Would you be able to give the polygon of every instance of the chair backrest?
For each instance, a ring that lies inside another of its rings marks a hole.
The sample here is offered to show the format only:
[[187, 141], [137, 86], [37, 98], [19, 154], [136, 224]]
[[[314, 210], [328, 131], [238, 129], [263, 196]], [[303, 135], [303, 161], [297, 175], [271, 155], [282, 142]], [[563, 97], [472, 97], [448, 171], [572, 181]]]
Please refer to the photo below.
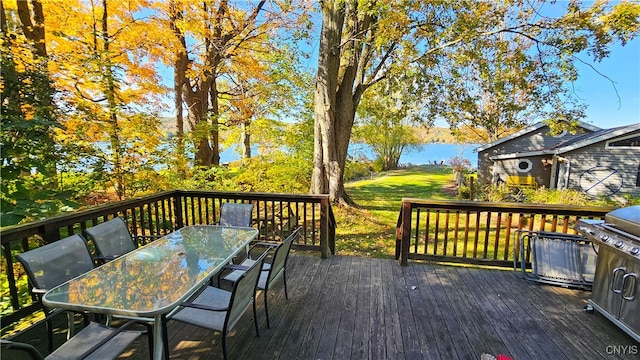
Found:
[[44, 290], [48, 290], [56, 286], [82, 274], [94, 268], [94, 263], [84, 239], [80, 235], [76, 234], [63, 239], [17, 255], [18, 261], [22, 264], [26, 271], [32, 285], [35, 289]]
[[225, 331], [232, 328], [241, 317], [253, 300], [263, 264], [266, 254], [262, 254], [258, 259], [249, 269], [242, 274], [234, 284], [230, 301], [230, 307], [225, 320]]
[[124, 220], [118, 216], [112, 219], [84, 230], [84, 233], [88, 239], [92, 241], [96, 249], [98, 256], [103, 257], [114, 257], [122, 255], [136, 249], [137, 246]]
[[234, 203], [222, 203], [220, 210], [220, 217], [219, 226], [230, 226], [247, 227], [251, 226], [252, 214], [254, 204]]
[[300, 235], [302, 231], [302, 227], [300, 226], [293, 231], [276, 249], [274, 253], [267, 281], [267, 287], [281, 275], [284, 271], [286, 264], [290, 251], [292, 244]]

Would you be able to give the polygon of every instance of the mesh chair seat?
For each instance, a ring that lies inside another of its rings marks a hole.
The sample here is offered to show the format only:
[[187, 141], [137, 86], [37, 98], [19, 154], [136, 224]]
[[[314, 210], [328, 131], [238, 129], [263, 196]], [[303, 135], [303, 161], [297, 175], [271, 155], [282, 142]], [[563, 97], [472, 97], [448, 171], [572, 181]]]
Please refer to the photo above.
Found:
[[[171, 319], [191, 324], [212, 330], [222, 332], [224, 327], [226, 312], [205, 310], [196, 308], [185, 307], [173, 316], [172, 315]], [[190, 303], [209, 306], [222, 309], [228, 308], [230, 304], [231, 292], [220, 289], [212, 286], [208, 286]]]
[[250, 227], [252, 219], [252, 213], [254, 206], [253, 204], [235, 203], [222, 203], [220, 209], [220, 215], [219, 226], [227, 226]]
[[[143, 334], [139, 331], [123, 331], [92, 322], [81, 331], [44, 359], [49, 360], [66, 360], [77, 359], [86, 353], [84, 359], [91, 360], [98, 360], [115, 359], [131, 345], [136, 340]], [[104, 338], [106, 342], [94, 350], [94, 345], [99, 344]]]
[[[119, 328], [113, 328], [100, 324], [92, 322], [83, 329], [77, 334], [46, 357], [45, 360], [79, 360], [83, 359], [94, 360], [101, 360], [116, 359], [135, 341], [144, 333], [141, 331], [135, 331], [125, 330], [132, 322], [127, 323]], [[43, 359], [42, 355], [32, 345], [28, 344], [2, 340], [3, 357], [19, 357], [17, 351], [28, 354], [32, 359], [39, 360]], [[150, 331], [148, 337], [151, 345], [152, 340]]]

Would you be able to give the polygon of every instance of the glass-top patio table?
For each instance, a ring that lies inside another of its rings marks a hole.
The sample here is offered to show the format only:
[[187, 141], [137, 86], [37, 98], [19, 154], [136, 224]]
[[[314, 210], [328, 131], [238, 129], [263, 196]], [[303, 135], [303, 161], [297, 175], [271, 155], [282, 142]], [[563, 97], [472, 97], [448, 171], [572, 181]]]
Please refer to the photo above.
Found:
[[248, 247], [249, 243], [258, 236], [258, 230], [253, 228], [206, 226], [187, 226], [73, 279], [52, 289], [45, 294], [42, 301], [45, 306], [64, 309], [152, 320], [154, 324], [154, 359], [162, 359], [163, 349], [161, 318], [193, 294], [236, 255]]

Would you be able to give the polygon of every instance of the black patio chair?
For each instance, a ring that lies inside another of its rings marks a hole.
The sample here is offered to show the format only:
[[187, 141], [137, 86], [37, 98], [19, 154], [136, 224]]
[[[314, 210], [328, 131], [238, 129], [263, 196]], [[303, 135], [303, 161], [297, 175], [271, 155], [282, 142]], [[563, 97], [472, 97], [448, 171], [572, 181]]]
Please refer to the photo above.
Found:
[[[80, 235], [76, 234], [63, 239], [20, 254], [15, 257], [21, 263], [26, 272], [34, 294], [40, 299], [50, 289], [86, 272], [94, 269], [94, 261], [84, 240]], [[51, 318], [55, 315], [66, 312], [68, 319], [67, 339], [71, 339], [74, 329], [74, 318], [73, 313], [60, 309], [50, 309], [43, 306], [46, 318], [49, 346], [49, 351], [53, 351], [53, 326]], [[89, 324], [88, 314], [82, 313], [85, 325]]]
[[224, 275], [222, 279], [228, 281], [235, 282], [243, 273], [247, 269], [255, 264], [257, 260], [252, 258], [255, 249], [267, 249], [260, 252], [260, 258], [265, 252], [269, 253], [271, 249], [273, 254], [270, 254], [270, 262], [265, 261], [262, 267], [260, 278], [256, 289], [263, 291], [264, 297], [265, 310], [267, 321], [267, 327], [270, 328], [267, 296], [268, 290], [272, 288], [277, 281], [282, 277], [284, 285], [285, 297], [288, 301], [288, 295], [286, 279], [286, 265], [292, 244], [302, 234], [302, 227], [297, 227], [282, 243], [266, 242], [259, 242], [253, 245], [250, 249], [247, 257], [238, 265], [231, 267], [232, 271], [226, 274], [219, 273], [218, 278], [218, 282], [220, 282], [220, 276]]
[[207, 285], [190, 301], [182, 303], [177, 311], [163, 318], [162, 325], [163, 329], [165, 358], [169, 358], [167, 327], [167, 321], [171, 319], [215, 331], [220, 332], [222, 336], [223, 357], [227, 359], [226, 335], [233, 328], [249, 306], [253, 304], [253, 312], [256, 337], [259, 333], [256, 311], [256, 306], [254, 297], [257, 284], [266, 253], [257, 259], [254, 264], [241, 274], [230, 291]]
[[97, 254], [94, 260], [99, 264], [112, 260], [127, 253], [136, 249], [142, 240], [148, 241], [159, 238], [162, 235], [139, 235], [133, 236], [129, 230], [125, 221], [121, 217], [116, 217], [112, 219], [86, 229], [83, 232], [86, 238], [92, 242], [95, 247]]

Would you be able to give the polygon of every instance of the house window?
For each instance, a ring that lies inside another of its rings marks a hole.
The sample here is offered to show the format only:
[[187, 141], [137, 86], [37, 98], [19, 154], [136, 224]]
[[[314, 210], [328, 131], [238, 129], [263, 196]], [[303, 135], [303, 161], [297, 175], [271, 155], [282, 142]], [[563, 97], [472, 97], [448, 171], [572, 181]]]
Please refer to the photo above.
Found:
[[617, 140], [611, 141], [607, 143], [607, 147], [626, 148], [636, 148], [640, 147], [640, 136], [629, 136], [631, 137], [622, 138]]
[[518, 172], [523, 173], [528, 173], [532, 168], [532, 162], [528, 159], [520, 159], [519, 161], [518, 159], [517, 170]]
[[638, 168], [636, 180], [636, 187], [640, 187], [640, 166], [639, 164]]

